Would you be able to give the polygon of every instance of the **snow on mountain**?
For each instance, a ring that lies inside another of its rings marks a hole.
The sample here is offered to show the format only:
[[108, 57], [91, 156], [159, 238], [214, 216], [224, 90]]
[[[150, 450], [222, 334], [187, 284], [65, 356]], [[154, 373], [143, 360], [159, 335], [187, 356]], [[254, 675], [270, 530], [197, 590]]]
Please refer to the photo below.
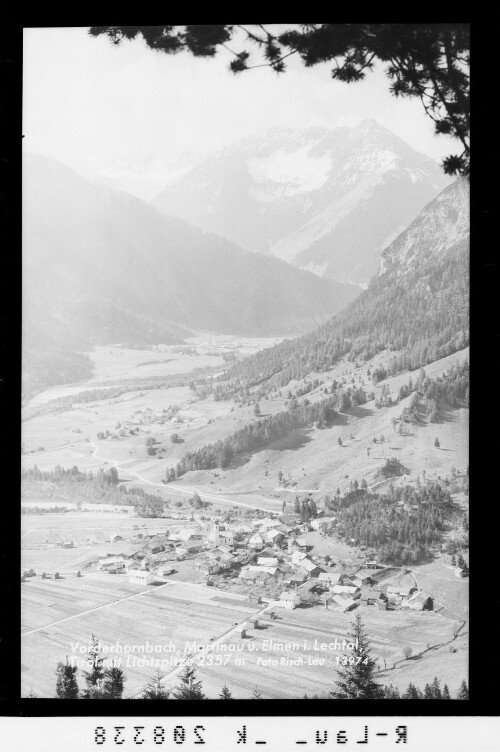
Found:
[[438, 165], [373, 120], [365, 120], [354, 128], [342, 127], [331, 129], [316, 126], [303, 129], [273, 128], [259, 137], [250, 137], [198, 161], [192, 168], [168, 183], [151, 203], [167, 215], [184, 219], [204, 230], [217, 233], [250, 250], [274, 255], [298, 266], [342, 282], [365, 283], [378, 271], [382, 249], [417, 216], [420, 210], [450, 182]]

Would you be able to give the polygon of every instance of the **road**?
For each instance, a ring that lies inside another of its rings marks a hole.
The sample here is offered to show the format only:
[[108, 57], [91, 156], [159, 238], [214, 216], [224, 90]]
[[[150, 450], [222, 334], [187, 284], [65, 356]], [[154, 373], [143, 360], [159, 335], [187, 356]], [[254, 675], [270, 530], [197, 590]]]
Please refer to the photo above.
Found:
[[276, 510], [270, 509], [261, 505], [238, 501], [236, 501], [226, 496], [204, 492], [192, 487], [180, 486], [170, 483], [166, 486], [165, 484], [153, 482], [140, 474], [116, 463], [116, 461], [108, 457], [104, 457], [98, 453], [98, 448], [94, 442], [89, 442], [94, 448], [92, 452], [92, 456], [102, 460], [111, 464], [122, 472], [129, 474], [146, 484], [164, 490], [172, 490], [190, 496], [192, 496], [196, 490], [203, 501], [207, 501], [223, 503], [259, 510], [269, 513], [281, 511], [282, 502], [268, 500], [276, 505]]

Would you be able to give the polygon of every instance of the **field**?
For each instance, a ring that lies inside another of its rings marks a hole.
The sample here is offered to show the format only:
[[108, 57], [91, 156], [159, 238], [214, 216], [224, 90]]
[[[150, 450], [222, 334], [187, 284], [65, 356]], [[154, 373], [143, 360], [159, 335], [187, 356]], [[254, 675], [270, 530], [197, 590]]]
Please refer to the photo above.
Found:
[[[171, 646], [148, 655], [163, 660], [164, 684], [168, 689], [177, 685], [179, 666], [174, 662], [184, 654], [186, 644], [196, 640], [196, 649], [212, 644], [214, 649], [195, 660], [208, 697], [216, 697], [225, 682], [237, 698], [250, 697], [256, 685], [268, 698], [289, 698], [318, 693], [332, 688], [341, 651], [320, 646], [345, 638], [354, 616], [320, 608], [299, 608], [293, 611], [279, 609], [280, 619], [274, 622], [263, 615], [264, 606], [253, 606], [242, 596], [225, 593], [200, 585], [170, 582], [141, 589], [119, 575], [93, 574], [81, 578], [69, 577], [63, 580], [29, 581], [22, 585], [23, 625], [22, 643], [23, 695], [32, 689], [41, 696], [53, 696], [55, 664], [67, 655], [81, 656], [76, 645], [88, 646], [92, 632], [107, 646], [136, 645]], [[431, 613], [382, 612], [370, 607], [360, 607], [365, 628], [381, 667], [385, 648], [388, 668], [397, 660], [410, 665], [410, 674], [418, 661], [403, 661], [402, 648], [409, 645], [416, 654], [431, 646], [452, 640], [455, 622]], [[126, 696], [135, 696], [156, 671], [152, 664], [140, 665], [145, 655], [119, 652], [110, 648], [107, 657], [121, 658], [127, 678]], [[439, 677], [455, 690], [453, 677], [466, 677], [465, 651], [449, 654], [453, 672]], [[383, 681], [406, 687], [409, 680], [399, 668], [384, 672]], [[241, 639], [241, 627], [249, 624], [247, 639]], [[280, 647], [286, 643], [298, 645], [298, 649], [287, 650]], [[252, 617], [260, 618], [260, 628], [254, 629]], [[301, 659], [295, 664], [286, 663], [287, 659]]]
[[[195, 491], [212, 504], [208, 514], [233, 508], [245, 518], [255, 516], [256, 510], [281, 512], [284, 502], [290, 511], [296, 494], [312, 493], [319, 501], [324, 495], [347, 490], [354, 479], [382, 489], [378, 472], [388, 457], [396, 456], [410, 473], [394, 483], [414, 483], [420, 478], [448, 477], [453, 467], [463, 471], [468, 465], [468, 410], [451, 411], [439, 425], [423, 421], [401, 436], [395, 431], [391, 419], [398, 418], [408, 401], [378, 409], [374, 400], [340, 415], [330, 428], [299, 430], [223, 470], [191, 472], [165, 486], [165, 471], [186, 452], [218, 440], [256, 419], [251, 398], [248, 404], [197, 398], [186, 382], [202, 369], [222, 370], [225, 366], [222, 354], [237, 350], [243, 355], [269, 345], [274, 341], [199, 337], [190, 342], [198, 354], [102, 347], [91, 352], [96, 368], [92, 381], [48, 390], [36, 396], [28, 406], [50, 410], [50, 400], [95, 387], [124, 386], [131, 390], [119, 396], [48, 413], [23, 421], [23, 464], [49, 470], [58, 465], [89, 470], [117, 468], [121, 481], [167, 499], [188, 499]], [[22, 520], [22, 568], [63, 573], [62, 580], [31, 580], [22, 584], [23, 624], [23, 695], [31, 688], [41, 696], [53, 696], [55, 664], [71, 653], [72, 642], [88, 645], [92, 632], [105, 644], [173, 644], [173, 656], [190, 640], [220, 646], [220, 650], [197, 659], [205, 693], [214, 698], [226, 682], [235, 697], [249, 698], [257, 685], [264, 697], [300, 697], [328, 691], [334, 684], [338, 652], [313, 649], [315, 640], [328, 642], [346, 635], [354, 616], [318, 606], [281, 612], [278, 622], [264, 617], [265, 606], [252, 606], [244, 594], [203, 586], [193, 560], [182, 562], [167, 583], [141, 591], [124, 577], [87, 571], [84, 566], [99, 556], [137, 550], [130, 540], [134, 533], [162, 531], [189, 524], [189, 520], [137, 518], [134, 511], [84, 503], [81, 512], [68, 502], [68, 513], [24, 514]], [[380, 682], [405, 689], [410, 681], [422, 685], [437, 675], [454, 693], [467, 674], [467, 640], [468, 582], [457, 577], [447, 554], [430, 564], [414, 567], [410, 578], [435, 599], [437, 613], [387, 612], [358, 607], [381, 671]], [[393, 396], [418, 373], [401, 373], [373, 387], [366, 365], [342, 362], [326, 374], [316, 374], [321, 384], [307, 395], [311, 402], [322, 397], [321, 389], [335, 379], [352, 380], [377, 396], [385, 383]], [[330, 554], [337, 560], [355, 563], [363, 552], [344, 543], [310, 532], [305, 535], [314, 555]], [[137, 695], [156, 670], [152, 665], [138, 665], [125, 664], [127, 696]], [[286, 409], [288, 388], [260, 402], [262, 416]], [[469, 357], [466, 350], [425, 367], [431, 378]], [[291, 656], [266, 648], [266, 639], [300, 644]], [[257, 613], [265, 628], [249, 628], [247, 639], [241, 640], [241, 627]], [[170, 689], [178, 682], [178, 665], [167, 665], [165, 683]], [[369, 363], [372, 369], [384, 364], [387, 353], [381, 353]], [[50, 504], [47, 500], [23, 499], [23, 506]], [[128, 540], [110, 544], [111, 533], [122, 533]], [[74, 540], [73, 549], [56, 548], [58, 542]], [[155, 439], [156, 455], [148, 454], [147, 440]], [[168, 386], [167, 379], [184, 378], [184, 385]], [[407, 661], [402, 654], [405, 646], [411, 647], [414, 655]], [[172, 433], [178, 433], [181, 443], [171, 442]], [[278, 484], [281, 472], [289, 485]], [[305, 382], [290, 383], [292, 391]], [[76, 579], [76, 569], [82, 569], [84, 576]], [[150, 388], [164, 379], [165, 387]], [[437, 436], [441, 447], [433, 447]]]

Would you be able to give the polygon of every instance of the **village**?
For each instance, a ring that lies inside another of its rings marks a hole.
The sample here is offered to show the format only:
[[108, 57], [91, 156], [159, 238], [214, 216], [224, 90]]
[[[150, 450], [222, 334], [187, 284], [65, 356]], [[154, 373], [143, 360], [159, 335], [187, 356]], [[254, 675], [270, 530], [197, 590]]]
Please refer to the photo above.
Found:
[[[102, 542], [94, 556], [91, 552], [82, 562], [77, 570], [61, 567], [59, 571], [40, 571], [39, 567], [22, 570], [21, 580], [25, 581], [37, 576], [57, 579], [72, 574], [80, 577], [96, 572], [127, 579], [130, 584], [142, 587], [165, 583], [170, 579], [203, 584], [209, 587], [245, 596], [256, 605], [268, 603], [273, 609], [291, 609], [314, 606], [348, 613], [360, 605], [371, 606], [380, 610], [412, 609], [418, 611], [434, 611], [433, 597], [420, 589], [410, 570], [405, 567], [388, 566], [374, 560], [374, 552], [350, 547], [350, 556], [340, 558], [324, 552], [326, 547], [315, 545], [309, 533], [316, 533], [315, 540], [321, 535], [322, 513], [307, 522], [301, 521], [300, 516], [288, 513], [263, 515], [248, 520], [230, 512], [217, 517], [192, 512], [186, 519], [170, 520], [168, 527], [147, 528], [146, 523], [133, 525], [131, 531], [122, 530], [109, 534], [109, 548], [121, 547], [120, 552], [105, 552]], [[43, 553], [53, 548], [74, 549], [74, 541], [62, 539], [39, 547], [40, 561], [44, 559]], [[36, 552], [32, 550], [30, 561], [36, 560]]]

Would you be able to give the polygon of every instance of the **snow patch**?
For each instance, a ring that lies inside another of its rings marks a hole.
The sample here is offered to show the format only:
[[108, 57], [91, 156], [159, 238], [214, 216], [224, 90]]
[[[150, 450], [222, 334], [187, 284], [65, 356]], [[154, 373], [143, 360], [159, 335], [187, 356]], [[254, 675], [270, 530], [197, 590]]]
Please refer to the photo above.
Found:
[[307, 145], [293, 152], [276, 151], [271, 156], [249, 159], [247, 165], [250, 176], [257, 189], [256, 193], [260, 193], [259, 189], [264, 190], [264, 201], [268, 194], [269, 189], [278, 188], [278, 193], [283, 196], [290, 196], [318, 190], [327, 182], [332, 166], [332, 160], [330, 156], [326, 155], [315, 157], [309, 156], [310, 145]]

